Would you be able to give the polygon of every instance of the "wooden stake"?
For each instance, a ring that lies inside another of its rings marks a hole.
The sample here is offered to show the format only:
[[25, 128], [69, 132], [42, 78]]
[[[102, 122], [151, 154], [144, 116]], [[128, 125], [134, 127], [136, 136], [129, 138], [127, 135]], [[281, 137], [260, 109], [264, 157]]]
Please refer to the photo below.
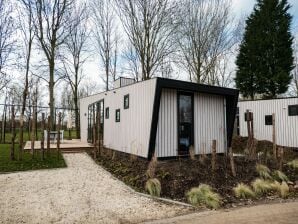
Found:
[[275, 113], [273, 113], [272, 116], [272, 134], [273, 150], [273, 158], [276, 159], [276, 127], [275, 122], [276, 124], [275, 119]]
[[236, 177], [235, 163], [234, 162], [233, 151], [231, 147], [230, 146], [229, 151], [230, 163], [232, 175], [235, 177]]
[[284, 152], [284, 148], [283, 147], [279, 147], [278, 150], [279, 164], [279, 170], [282, 171], [283, 164]]
[[212, 159], [211, 163], [212, 167], [212, 171], [215, 171], [216, 167], [216, 140], [212, 140]]
[[15, 119], [14, 106], [12, 106], [11, 111], [12, 112], [11, 115], [11, 135], [12, 133], [11, 138], [11, 147], [10, 156], [11, 160], [15, 160], [15, 134], [16, 136], [15, 131]]
[[42, 124], [41, 131], [41, 157], [43, 161], [45, 157], [45, 152], [44, 143], [45, 139], [44, 138], [45, 122], [45, 113], [42, 113], [42, 122], [41, 126]]

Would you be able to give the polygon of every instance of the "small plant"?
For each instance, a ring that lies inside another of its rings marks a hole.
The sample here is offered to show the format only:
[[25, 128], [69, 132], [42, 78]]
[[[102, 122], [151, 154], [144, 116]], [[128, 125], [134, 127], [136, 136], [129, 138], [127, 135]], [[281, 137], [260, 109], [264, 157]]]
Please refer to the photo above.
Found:
[[203, 205], [207, 207], [215, 209], [219, 208], [222, 202], [220, 201], [222, 200], [219, 194], [215, 193], [210, 186], [205, 184], [202, 184], [197, 187], [193, 188], [188, 192], [187, 193], [187, 198], [189, 202], [193, 205], [197, 206], [199, 205]]
[[254, 198], [255, 196], [255, 194], [248, 185], [241, 183], [239, 184], [234, 188], [233, 189], [234, 193], [237, 198], [244, 198], [242, 199]]
[[154, 178], [155, 176], [157, 164], [157, 159], [156, 155], [153, 155], [153, 156], [151, 160], [148, 165], [148, 167], [146, 173], [147, 177], [150, 178]]
[[189, 149], [189, 155], [191, 160], [195, 160], [195, 150], [192, 144]]
[[273, 190], [277, 192], [280, 196], [280, 197], [285, 198], [288, 196], [289, 192], [289, 188], [286, 182], [284, 181], [280, 184], [279, 182], [275, 181], [271, 184]]
[[261, 164], [257, 164], [256, 166], [256, 170], [260, 177], [266, 180], [267, 179], [272, 179], [271, 175], [270, 174], [270, 169], [266, 166]]
[[296, 160], [293, 160], [287, 163], [287, 165], [295, 169], [298, 169], [298, 159], [294, 159]]
[[252, 182], [252, 186], [255, 193], [259, 196], [263, 195], [267, 193], [273, 189], [272, 183], [270, 181], [261, 179], [259, 178], [256, 179], [256, 180]]
[[152, 178], [148, 180], [147, 181], [145, 185], [145, 190], [152, 196], [154, 196], [159, 197], [161, 192], [161, 184], [159, 180], [155, 178]]
[[282, 181], [280, 182], [285, 181], [285, 182], [289, 181], [288, 177], [282, 172], [278, 170], [276, 170], [272, 173], [272, 177], [275, 179], [273, 180]]
[[289, 186], [288, 185], [284, 180], [280, 186], [280, 192], [279, 192], [281, 197], [284, 198], [286, 198], [289, 194]]

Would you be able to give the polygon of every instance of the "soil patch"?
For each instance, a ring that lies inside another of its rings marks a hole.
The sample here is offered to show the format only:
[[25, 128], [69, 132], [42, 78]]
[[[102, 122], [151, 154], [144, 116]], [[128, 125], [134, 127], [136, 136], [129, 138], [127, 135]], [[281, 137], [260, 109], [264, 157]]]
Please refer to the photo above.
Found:
[[[232, 189], [240, 182], [250, 184], [258, 175], [255, 170], [255, 166], [257, 162], [265, 163], [271, 170], [278, 169], [278, 164], [271, 159], [272, 143], [263, 141], [258, 143], [257, 151], [259, 154], [258, 161], [250, 161], [244, 156], [238, 156], [234, 157], [237, 176], [233, 177], [231, 172], [229, 160], [225, 155], [217, 155], [216, 170], [212, 173], [211, 164], [211, 158], [209, 154], [203, 159], [198, 157], [194, 160], [187, 158], [183, 158], [167, 160], [159, 160], [157, 166], [156, 173], [156, 177], [160, 180], [162, 188], [161, 197], [169, 198], [180, 201], [187, 202], [185, 195], [192, 187], [197, 187], [200, 183], [208, 184], [223, 197], [223, 202], [225, 207], [230, 207], [239, 204], [251, 204], [266, 200], [273, 200], [278, 197], [271, 195], [253, 201], [249, 200], [240, 200], [233, 195]], [[146, 172], [149, 162], [144, 159], [134, 157], [125, 153], [116, 152], [105, 148], [96, 161], [115, 176], [136, 190], [145, 193], [144, 187], [147, 180]], [[287, 162], [298, 157], [298, 152], [293, 149], [289, 149], [285, 148], [284, 153], [284, 162], [283, 171], [289, 178], [292, 182], [298, 180], [298, 172], [286, 165]], [[232, 144], [238, 146], [236, 152], [244, 154], [247, 138], [241, 138], [237, 137]], [[290, 197], [297, 197], [298, 193], [291, 193]]]

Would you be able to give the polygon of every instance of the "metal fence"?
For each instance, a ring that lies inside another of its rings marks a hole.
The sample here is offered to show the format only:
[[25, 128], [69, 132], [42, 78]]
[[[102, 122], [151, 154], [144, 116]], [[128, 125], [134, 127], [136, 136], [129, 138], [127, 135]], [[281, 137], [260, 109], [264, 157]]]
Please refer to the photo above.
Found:
[[[0, 143], [10, 143], [11, 141], [12, 124], [11, 120], [12, 116], [12, 108], [14, 105], [15, 115], [15, 123], [16, 137], [16, 141], [18, 140], [18, 136], [20, 125], [21, 105], [4, 104], [0, 104]], [[33, 110], [35, 108], [32, 106], [26, 106], [24, 117], [24, 124], [23, 128], [24, 132], [24, 140], [31, 140], [31, 134], [33, 119], [35, 117], [36, 131], [36, 140], [39, 140], [41, 136], [42, 120], [42, 115], [44, 112], [46, 119], [50, 113], [50, 107], [36, 106], [36, 110]], [[79, 138], [79, 134], [80, 126], [76, 127], [75, 122], [75, 109], [71, 108], [67, 108], [55, 107], [54, 127], [51, 130], [55, 130], [58, 123], [58, 115], [61, 111], [61, 129], [64, 130], [65, 136], [67, 138]], [[37, 116], [33, 116], [34, 111], [36, 111], [36, 115]]]

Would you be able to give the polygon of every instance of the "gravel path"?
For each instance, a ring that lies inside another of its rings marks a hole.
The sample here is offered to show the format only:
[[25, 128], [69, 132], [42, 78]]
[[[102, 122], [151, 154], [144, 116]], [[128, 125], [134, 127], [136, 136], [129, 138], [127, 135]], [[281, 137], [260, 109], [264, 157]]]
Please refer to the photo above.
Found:
[[112, 175], [93, 162], [93, 161], [86, 153], [80, 153], [76, 154], [63, 154], [68, 166], [67, 168], [58, 169], [23, 172], [0, 175], [0, 223], [137, 223], [145, 220], [166, 218], [181, 214], [189, 210], [182, 206], [165, 204], [137, 194], [121, 182], [112, 177]]

